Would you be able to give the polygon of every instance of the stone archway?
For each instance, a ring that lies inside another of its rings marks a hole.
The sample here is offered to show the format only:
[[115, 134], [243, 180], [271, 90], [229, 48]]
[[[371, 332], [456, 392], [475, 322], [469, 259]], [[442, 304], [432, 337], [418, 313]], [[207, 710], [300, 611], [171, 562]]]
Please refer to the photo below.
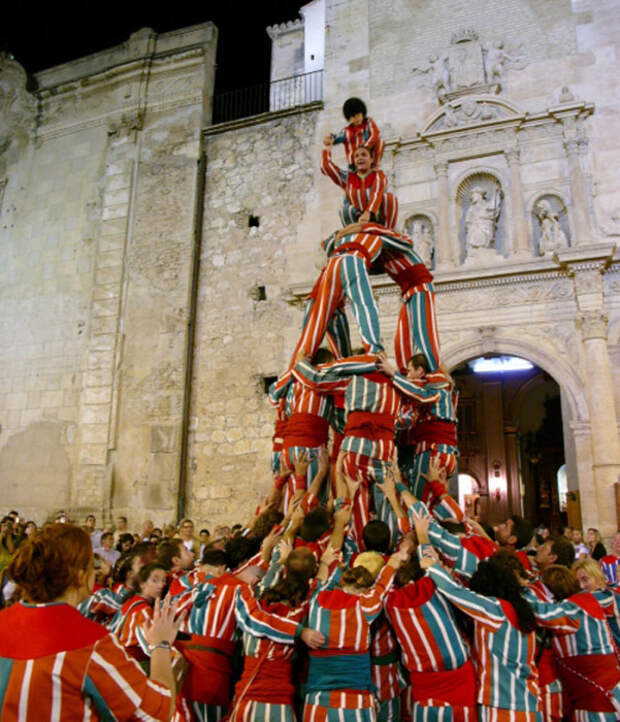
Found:
[[[591, 525], [598, 521], [598, 513], [592, 466], [592, 443], [590, 433], [589, 412], [583, 385], [576, 370], [563, 358], [542, 347], [524, 340], [506, 335], [496, 336], [495, 329], [481, 329], [480, 337], [458, 344], [444, 346], [441, 351], [444, 362], [451, 371], [471, 359], [490, 354], [516, 356], [527, 360], [547, 373], [560, 387], [564, 445], [567, 467], [572, 475], [573, 489], [578, 489], [581, 502], [581, 513], [584, 524]], [[513, 482], [513, 489], [507, 491], [505, 507], [516, 504], [516, 495], [520, 492]]]

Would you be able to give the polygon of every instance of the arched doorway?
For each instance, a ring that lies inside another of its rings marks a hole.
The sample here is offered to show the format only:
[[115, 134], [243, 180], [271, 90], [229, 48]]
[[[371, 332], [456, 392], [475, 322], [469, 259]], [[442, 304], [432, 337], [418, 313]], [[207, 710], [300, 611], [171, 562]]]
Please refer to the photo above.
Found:
[[512, 514], [522, 514], [536, 524], [542, 523], [557, 529], [566, 522], [566, 508], [562, 507], [557, 484], [558, 471], [565, 462], [560, 385], [543, 369], [524, 358], [491, 353], [484, 356], [475, 356], [459, 364], [451, 371], [460, 394], [458, 409], [460, 455], [458, 472], [466, 481], [467, 475], [477, 480], [481, 517], [490, 522], [499, 521]]

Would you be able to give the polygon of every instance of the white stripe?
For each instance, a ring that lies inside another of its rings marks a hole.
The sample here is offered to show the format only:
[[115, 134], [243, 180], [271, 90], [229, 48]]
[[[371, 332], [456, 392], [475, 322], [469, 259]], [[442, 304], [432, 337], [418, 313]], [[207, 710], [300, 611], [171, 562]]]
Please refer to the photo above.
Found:
[[61, 718], [61, 701], [62, 697], [61, 676], [61, 672], [66, 654], [64, 651], [56, 655], [56, 659], [52, 671], [52, 702], [51, 717], [53, 721]]
[[26, 664], [24, 677], [22, 681], [18, 712], [18, 720], [23, 720], [27, 722], [28, 718], [28, 701], [29, 689], [32, 672], [34, 661], [29, 659]]
[[[114, 666], [110, 665], [97, 651], [92, 653], [91, 660], [101, 666], [116, 683], [119, 687], [126, 695], [137, 709], [141, 702], [139, 695], [137, 695], [127, 682], [119, 673]], [[161, 693], [165, 693], [162, 688]]]

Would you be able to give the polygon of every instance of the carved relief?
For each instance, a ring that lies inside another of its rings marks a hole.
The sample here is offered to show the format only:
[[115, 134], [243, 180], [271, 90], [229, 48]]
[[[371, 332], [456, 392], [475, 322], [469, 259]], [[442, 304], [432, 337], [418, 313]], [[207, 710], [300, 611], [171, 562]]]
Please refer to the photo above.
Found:
[[434, 250], [435, 246], [432, 221], [425, 215], [419, 214], [411, 217], [405, 222], [405, 232], [412, 238], [415, 250], [429, 268], [433, 265]]
[[488, 173], [476, 173], [465, 179], [457, 191], [457, 199], [461, 207], [460, 232], [463, 256], [471, 260], [480, 257], [490, 250], [503, 250], [502, 240], [498, 236], [498, 222], [502, 212], [503, 200], [503, 191], [497, 179]]
[[555, 251], [566, 248], [570, 245], [568, 239], [568, 222], [566, 208], [558, 196], [549, 194], [542, 197], [534, 204], [533, 213], [535, 219], [534, 236], [539, 256], [550, 255]]
[[507, 48], [502, 40], [490, 41], [484, 44], [479, 39], [477, 32], [472, 29], [466, 29], [453, 34], [450, 47], [430, 56], [427, 64], [413, 68], [414, 74], [428, 74], [428, 83], [433, 89], [439, 103], [444, 103], [465, 94], [476, 93], [500, 93], [506, 69], [510, 67], [521, 69], [525, 67], [527, 63], [521, 47]]
[[597, 311], [589, 311], [580, 315], [577, 319], [577, 326], [580, 328], [583, 340], [585, 341], [598, 338], [607, 339], [607, 334], [608, 318], [604, 313]]
[[22, 66], [9, 54], [2, 52], [0, 56], [0, 156], [8, 149], [12, 142], [22, 143], [26, 141], [34, 126], [36, 110], [36, 102], [34, 97], [26, 90], [27, 76]]

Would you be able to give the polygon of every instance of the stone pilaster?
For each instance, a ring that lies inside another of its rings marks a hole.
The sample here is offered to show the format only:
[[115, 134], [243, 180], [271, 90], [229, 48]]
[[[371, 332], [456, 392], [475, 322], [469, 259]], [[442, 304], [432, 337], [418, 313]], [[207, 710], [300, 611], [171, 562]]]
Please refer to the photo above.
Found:
[[448, 161], [439, 161], [435, 163], [435, 169], [437, 176], [438, 210], [439, 222], [437, 237], [437, 268], [446, 267], [450, 267], [454, 265], [454, 251], [450, 231], [449, 198], [448, 167]]
[[510, 175], [510, 193], [512, 212], [513, 238], [513, 252], [516, 254], [527, 254], [530, 250], [528, 236], [528, 230], [525, 215], [525, 210], [521, 178], [520, 152], [518, 148], [514, 147], [505, 152], [506, 159], [509, 167]]
[[568, 175], [571, 195], [575, 245], [583, 245], [588, 243], [591, 233], [590, 225], [588, 220], [587, 199], [584, 176], [579, 155], [581, 146], [585, 145], [586, 140], [576, 137], [568, 137], [564, 142], [568, 163], [569, 170]]

